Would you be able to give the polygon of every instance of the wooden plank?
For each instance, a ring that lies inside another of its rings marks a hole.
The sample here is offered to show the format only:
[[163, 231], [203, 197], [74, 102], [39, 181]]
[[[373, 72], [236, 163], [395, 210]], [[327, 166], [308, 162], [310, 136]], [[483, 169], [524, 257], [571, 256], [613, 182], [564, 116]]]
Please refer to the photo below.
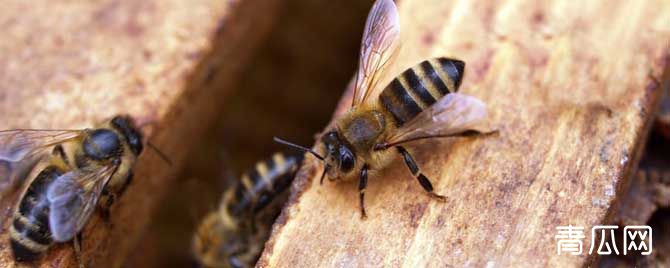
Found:
[[670, 162], [667, 153], [670, 148], [668, 140], [661, 135], [663, 126], [659, 117], [664, 115], [660, 111], [655, 115], [656, 119], [653, 129], [658, 131], [652, 133], [647, 142], [645, 150], [636, 173], [630, 180], [630, 186], [621, 197], [613, 209], [613, 218], [612, 223], [619, 226], [644, 225], [650, 226], [653, 231], [653, 254], [649, 255], [632, 254], [624, 256], [620, 255], [614, 255], [604, 256], [599, 260], [598, 267], [628, 267], [632, 266], [667, 267], [670, 261], [668, 247], [670, 243], [667, 218], [670, 217]]
[[[168, 167], [152, 150], [146, 150], [138, 161], [133, 182], [124, 195], [112, 208], [110, 226], [94, 215], [83, 232], [83, 260], [87, 267], [120, 267], [132, 250], [155, 210], [174, 180], [175, 171], [181, 167], [187, 152], [198, 140], [221, 107], [217, 103], [233, 85], [235, 79], [258, 42], [268, 30], [278, 1], [247, 0], [243, 1], [119, 1], [106, 0], [92, 2], [6, 1], [0, 11], [1, 38], [0, 48], [0, 128], [84, 128], [119, 113], [130, 114], [138, 120], [156, 122], [144, 132], [150, 140], [169, 156], [174, 164]], [[77, 265], [70, 244], [55, 245], [38, 264], [43, 267], [71, 267]], [[0, 248], [0, 266], [11, 267], [15, 265], [9, 247], [7, 232], [10, 221], [3, 221]], [[1, 203], [3, 219], [9, 219], [13, 209], [14, 195]], [[258, 9], [263, 10], [262, 16], [257, 16]]]
[[[668, 65], [670, 61], [670, 4], [665, 1], [562, 1], [538, 2], [518, 0], [503, 2], [480, 1], [400, 0], [399, 4], [403, 50], [391, 68], [393, 75], [430, 56], [450, 56], [466, 60], [466, 74], [461, 90], [484, 100], [489, 106], [491, 116], [501, 133], [497, 137], [418, 141], [410, 147], [424, 173], [432, 179], [437, 192], [449, 196], [446, 204], [430, 201], [399, 159], [380, 175], [370, 178], [366, 199], [369, 219], [359, 219], [356, 182], [319, 185], [318, 180], [322, 167], [314, 158], [309, 159], [296, 179], [291, 198], [275, 227], [258, 265], [272, 267], [449, 266], [500, 267], [582, 266], [595, 260], [589, 253], [591, 226], [609, 222], [613, 204], [625, 190], [640, 153], [660, 92], [659, 80], [668, 88]], [[557, 255], [555, 227], [566, 225], [582, 226], [587, 229], [583, 255]], [[350, 87], [334, 114], [341, 115], [351, 103]]]

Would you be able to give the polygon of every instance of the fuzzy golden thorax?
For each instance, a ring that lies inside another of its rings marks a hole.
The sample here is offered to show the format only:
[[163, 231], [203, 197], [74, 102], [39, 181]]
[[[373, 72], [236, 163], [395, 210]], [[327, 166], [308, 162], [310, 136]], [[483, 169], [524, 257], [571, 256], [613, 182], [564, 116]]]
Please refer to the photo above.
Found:
[[339, 117], [334, 128], [324, 134], [321, 139], [325, 149], [325, 163], [327, 167], [329, 180], [349, 180], [358, 177], [360, 171], [366, 163], [371, 170], [383, 168], [390, 160], [390, 154], [385, 150], [378, 151], [374, 150], [375, 145], [384, 141], [389, 132], [396, 128], [389, 114], [373, 105], [364, 105], [355, 107]]

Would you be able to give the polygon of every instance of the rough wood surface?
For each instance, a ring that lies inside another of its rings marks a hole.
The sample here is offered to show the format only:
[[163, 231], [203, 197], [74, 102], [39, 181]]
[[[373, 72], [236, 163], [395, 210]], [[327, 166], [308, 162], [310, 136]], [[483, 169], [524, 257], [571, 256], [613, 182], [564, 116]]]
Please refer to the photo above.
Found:
[[[369, 219], [359, 219], [356, 183], [318, 184], [321, 167], [317, 161], [308, 160], [296, 179], [292, 197], [276, 224], [260, 261], [259, 266], [280, 267], [428, 266], [435, 267], [461, 266], [484, 267], [573, 267], [592, 263], [594, 257], [588, 254], [589, 239], [584, 240], [585, 253], [577, 256], [556, 254], [556, 226], [570, 225], [590, 227], [610, 221], [613, 205], [626, 189], [640, 154], [662, 86], [668, 87], [667, 69], [670, 62], [670, 4], [666, 1], [556, 1], [537, 3], [533, 1], [418, 1], [400, 0], [399, 4], [403, 50], [391, 69], [395, 74], [429, 56], [453, 56], [467, 61], [466, 74], [461, 90], [488, 102], [493, 121], [498, 124], [500, 136], [417, 142], [410, 147], [425, 174], [433, 180], [437, 192], [449, 196], [447, 204], [432, 202], [398, 159], [380, 176], [370, 178], [366, 198]], [[341, 114], [351, 101], [350, 87], [335, 114]]]
[[[21, 128], [83, 128], [119, 113], [130, 114], [140, 121], [156, 123], [144, 131], [146, 136], [172, 159], [173, 165], [168, 167], [152, 150], [146, 150], [137, 162], [133, 183], [112, 208], [111, 225], [107, 225], [95, 214], [83, 231], [83, 261], [89, 267], [120, 267], [133, 248], [157, 206], [170, 186], [191, 145], [197, 141], [220, 108], [218, 101], [231, 86], [255, 45], [268, 29], [277, 1], [248, 0], [244, 1], [124, 1], [4, 1], [0, 14], [0, 129]], [[77, 265], [70, 244], [54, 245], [39, 265], [43, 267], [69, 267]], [[0, 241], [0, 267], [15, 266], [9, 247], [7, 233], [9, 221], [4, 221]], [[12, 213], [14, 199], [0, 204], [5, 220]], [[259, 9], [263, 10], [263, 16], [252, 16]]]

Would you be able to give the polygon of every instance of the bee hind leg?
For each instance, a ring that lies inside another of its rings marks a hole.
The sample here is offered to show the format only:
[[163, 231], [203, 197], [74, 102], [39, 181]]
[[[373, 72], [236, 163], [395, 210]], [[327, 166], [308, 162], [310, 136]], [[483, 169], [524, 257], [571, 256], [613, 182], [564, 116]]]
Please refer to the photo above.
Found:
[[368, 168], [369, 168], [368, 164], [365, 164], [361, 170], [359, 184], [359, 204], [361, 212], [361, 216], [362, 220], [367, 218], [367, 214], [366, 214], [364, 202], [365, 190], [367, 186], [368, 174]]
[[428, 178], [424, 174], [420, 173], [420, 171], [416, 163], [411, 155], [404, 147], [400, 146], [395, 146], [403, 158], [409, 170], [417, 179], [420, 184], [424, 189], [431, 197], [443, 202], [446, 202], [446, 197], [435, 193], [432, 184]]

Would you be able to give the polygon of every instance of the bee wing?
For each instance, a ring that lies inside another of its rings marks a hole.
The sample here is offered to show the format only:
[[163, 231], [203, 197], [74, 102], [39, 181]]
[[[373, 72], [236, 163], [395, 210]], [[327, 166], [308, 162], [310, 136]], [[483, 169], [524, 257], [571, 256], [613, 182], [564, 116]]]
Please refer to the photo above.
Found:
[[17, 162], [12, 162], [4, 161], [0, 160], [0, 197], [4, 196], [8, 193], [12, 192], [18, 189], [21, 184], [28, 178], [28, 174], [32, 171], [35, 166], [40, 162], [43, 157], [35, 157], [28, 160]]
[[19, 129], [15, 130], [10, 130], [0, 131], [0, 161], [17, 162], [36, 155], [43, 151], [45, 149], [56, 144], [61, 143], [67, 140], [74, 139], [82, 134], [82, 130], [48, 130], [26, 129]]
[[487, 120], [487, 109], [485, 104], [477, 98], [459, 93], [452, 93], [445, 96], [394, 132], [385, 142], [385, 145], [390, 146], [414, 140], [435, 137], [444, 137], [455, 136], [472, 132], [487, 133], [493, 131]]
[[353, 102], [352, 106], [358, 105], [365, 101], [369, 96], [374, 96], [371, 93], [375, 88], [379, 78], [379, 75], [395, 53], [399, 43], [399, 36], [400, 26], [398, 12], [395, 3], [391, 0], [377, 0], [373, 6], [367, 19], [361, 44], [361, 48], [358, 69], [356, 73]]
[[17, 181], [21, 180], [29, 170], [40, 158], [49, 147], [54, 145], [79, 136], [83, 132], [80, 130], [47, 130], [25, 129], [20, 129], [16, 130], [10, 130], [0, 131], [0, 165], [2, 165], [0, 176], [0, 194], [15, 186]]
[[96, 206], [99, 198], [103, 190], [116, 170], [116, 165], [111, 165], [93, 170], [85, 171], [77, 170], [66, 173], [56, 179], [53, 183], [49, 185], [47, 192], [47, 198], [50, 203], [49, 221], [50, 225], [50, 229], [54, 240], [58, 242], [63, 242], [71, 240], [76, 234], [80, 232], [90, 217]]

